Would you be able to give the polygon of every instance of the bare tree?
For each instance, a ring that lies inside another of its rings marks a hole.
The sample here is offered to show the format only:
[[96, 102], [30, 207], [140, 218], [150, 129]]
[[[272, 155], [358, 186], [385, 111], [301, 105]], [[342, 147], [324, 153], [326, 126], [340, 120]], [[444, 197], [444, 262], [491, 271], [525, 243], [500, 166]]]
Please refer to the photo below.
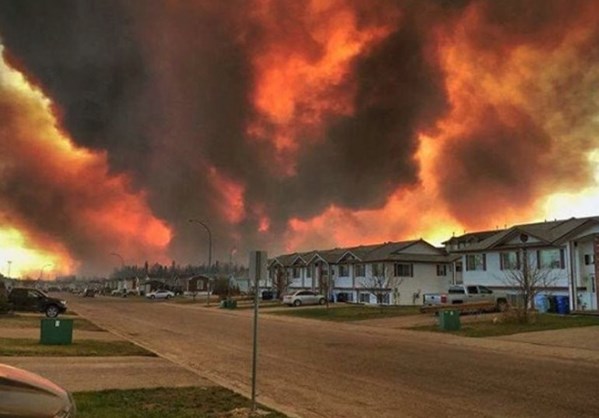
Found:
[[542, 268], [538, 268], [536, 263], [531, 263], [524, 250], [522, 260], [523, 258], [522, 267], [513, 269], [505, 270], [503, 280], [505, 284], [517, 290], [520, 297], [522, 305], [516, 311], [516, 315], [519, 321], [523, 323], [528, 323], [530, 319], [530, 312], [534, 307], [534, 301], [536, 296], [542, 291], [554, 285], [559, 280], [559, 276], [554, 274], [551, 269]]
[[391, 275], [385, 271], [368, 276], [360, 280], [361, 287], [366, 291], [375, 296], [378, 305], [383, 305], [386, 295], [400, 287], [403, 282], [404, 278]]
[[282, 300], [284, 294], [288, 288], [291, 283], [291, 279], [289, 276], [287, 269], [277, 267], [274, 272], [273, 281], [273, 286], [277, 292], [278, 298]]

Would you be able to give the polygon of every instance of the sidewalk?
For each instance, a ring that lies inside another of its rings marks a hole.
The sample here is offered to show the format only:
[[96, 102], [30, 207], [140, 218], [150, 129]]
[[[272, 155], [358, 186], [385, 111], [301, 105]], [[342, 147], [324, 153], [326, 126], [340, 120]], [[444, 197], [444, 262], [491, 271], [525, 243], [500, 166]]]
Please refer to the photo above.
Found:
[[[135, 356], [115, 357], [27, 357], [0, 356], [0, 362], [34, 372], [53, 381], [71, 392], [84, 391], [94, 391], [112, 389], [129, 389], [162, 387], [215, 386], [213, 383], [182, 367], [160, 357], [139, 357]], [[40, 340], [40, 328], [22, 328], [0, 327], [0, 338]], [[113, 341], [121, 341], [125, 339], [113, 333], [106, 331], [75, 330], [73, 332], [73, 341], [84, 340]]]
[[211, 382], [190, 371], [159, 357], [0, 357], [0, 362], [34, 372], [53, 381], [71, 392], [84, 391], [95, 391], [111, 389], [127, 389], [163, 387], [216, 386]]

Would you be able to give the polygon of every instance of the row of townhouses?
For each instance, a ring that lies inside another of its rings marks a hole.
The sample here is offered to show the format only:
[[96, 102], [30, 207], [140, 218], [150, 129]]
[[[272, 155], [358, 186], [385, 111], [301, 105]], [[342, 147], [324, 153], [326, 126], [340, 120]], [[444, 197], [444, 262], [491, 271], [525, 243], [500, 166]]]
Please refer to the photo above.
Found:
[[540, 273], [544, 276], [543, 293], [569, 295], [571, 307], [581, 310], [597, 310], [599, 306], [597, 289], [599, 277], [599, 216], [517, 225], [504, 229], [470, 233], [453, 237], [443, 243], [445, 247], [437, 247], [423, 240], [392, 242], [347, 248], [339, 248], [281, 255], [268, 261], [268, 279], [261, 285], [283, 291], [308, 289], [322, 292], [337, 300], [368, 303], [380, 302], [391, 304], [420, 304], [424, 293], [445, 292], [451, 284], [480, 285], [517, 294], [509, 274], [526, 269]]

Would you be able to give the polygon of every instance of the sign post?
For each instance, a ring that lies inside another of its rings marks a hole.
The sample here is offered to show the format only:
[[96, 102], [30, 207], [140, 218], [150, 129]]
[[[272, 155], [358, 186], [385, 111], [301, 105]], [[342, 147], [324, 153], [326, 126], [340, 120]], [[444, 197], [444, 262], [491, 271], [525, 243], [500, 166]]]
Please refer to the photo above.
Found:
[[260, 280], [266, 280], [267, 264], [267, 253], [264, 251], [252, 251], [250, 254], [250, 269], [249, 273], [250, 277], [250, 281], [254, 283], [254, 308], [253, 331], [253, 349], [252, 372], [252, 384], [251, 395], [252, 411], [256, 412], [256, 386], [257, 364], [258, 338], [257, 340], [258, 324], [259, 296], [260, 284]]

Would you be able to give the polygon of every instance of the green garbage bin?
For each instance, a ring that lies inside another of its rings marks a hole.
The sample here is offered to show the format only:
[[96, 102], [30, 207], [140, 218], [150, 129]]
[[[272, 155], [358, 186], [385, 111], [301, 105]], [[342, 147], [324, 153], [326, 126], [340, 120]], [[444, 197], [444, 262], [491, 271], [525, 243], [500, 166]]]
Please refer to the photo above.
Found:
[[450, 331], [459, 330], [461, 326], [460, 319], [460, 312], [457, 310], [443, 310], [439, 312], [439, 329], [446, 331]]
[[43, 345], [68, 345], [72, 344], [73, 326], [73, 319], [46, 318], [41, 320], [41, 326], [40, 343]]

